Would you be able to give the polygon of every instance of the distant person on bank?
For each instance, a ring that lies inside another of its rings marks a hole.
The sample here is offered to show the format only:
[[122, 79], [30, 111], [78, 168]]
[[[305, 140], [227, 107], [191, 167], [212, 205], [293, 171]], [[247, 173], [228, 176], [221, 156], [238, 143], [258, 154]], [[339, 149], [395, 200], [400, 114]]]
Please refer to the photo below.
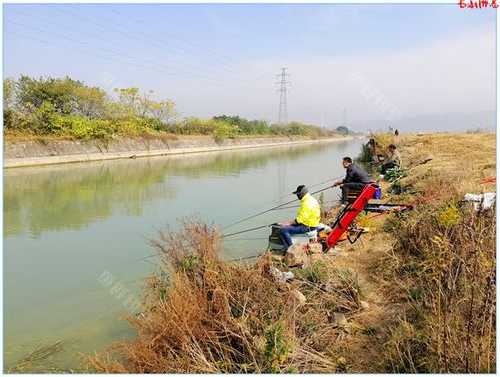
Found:
[[319, 226], [320, 220], [320, 207], [318, 202], [312, 195], [308, 193], [308, 189], [305, 185], [301, 185], [292, 193], [297, 195], [300, 201], [300, 205], [296, 217], [292, 222], [281, 224], [280, 231], [280, 237], [287, 250], [292, 244], [291, 235], [295, 234], [304, 233], [314, 230]]
[[401, 157], [399, 152], [394, 144], [390, 144], [387, 150], [387, 155], [383, 162], [381, 169], [381, 174], [386, 174], [387, 170], [397, 167], [401, 167]]
[[353, 164], [351, 157], [344, 157], [342, 161], [342, 165], [346, 170], [346, 175], [344, 179], [335, 182], [332, 187], [340, 186], [342, 191], [342, 203], [345, 204], [347, 203], [347, 198], [350, 191], [358, 191], [363, 189], [366, 184], [373, 182], [367, 172], [357, 165]]

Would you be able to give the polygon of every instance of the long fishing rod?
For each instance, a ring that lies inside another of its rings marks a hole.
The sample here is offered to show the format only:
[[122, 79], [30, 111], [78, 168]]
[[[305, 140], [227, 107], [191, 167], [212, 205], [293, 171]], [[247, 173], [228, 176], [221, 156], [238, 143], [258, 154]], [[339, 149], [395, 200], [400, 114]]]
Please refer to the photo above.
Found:
[[227, 234], [223, 234], [222, 237], [223, 238], [229, 237], [235, 235], [252, 231], [257, 230], [271, 226], [272, 224], [266, 224], [268, 225], [264, 225], [256, 227], [246, 229], [236, 232]]
[[[229, 225], [221, 229], [225, 229], [231, 227], [235, 225], [262, 215], [269, 212], [274, 211], [279, 208], [288, 204], [295, 202], [300, 199], [293, 199], [288, 202], [278, 205], [255, 214], [244, 218], [235, 222], [235, 223]], [[272, 225], [274, 224], [264, 225], [259, 227], [247, 229], [237, 232], [223, 235], [222, 237], [228, 237], [237, 234], [249, 232], [253, 230], [261, 229]], [[331, 188], [331, 185], [320, 190], [311, 192], [311, 195], [317, 194], [323, 191], [327, 190]]]
[[[235, 225], [266, 213], [276, 209], [285, 205], [290, 204], [298, 200], [299, 199], [294, 199], [292, 200], [278, 205], [273, 207], [270, 209], [265, 210], [253, 215], [251, 215], [247, 217], [227, 225], [223, 226], [222, 229], [226, 229], [234, 226]], [[337, 179], [342, 178], [340, 177], [336, 177], [338, 178], [334, 178], [321, 182], [312, 185], [309, 187], [316, 187], [322, 184], [324, 184]], [[322, 190], [321, 190], [311, 193], [312, 195], [330, 188], [330, 186]], [[289, 194], [284, 197], [291, 195], [293, 194]]]
[[[307, 185], [309, 189], [320, 186], [322, 185], [339, 179], [343, 177], [341, 176], [333, 178], [311, 185]], [[287, 194], [278, 198], [278, 200], [282, 200], [285, 198], [295, 194], [290, 193], [288, 194]]]
[[[299, 205], [294, 205], [292, 206], [282, 207], [275, 209], [278, 210], [291, 209], [295, 208], [299, 208], [301, 206]], [[336, 203], [342, 201], [339, 199], [335, 200], [332, 200], [324, 202], [325, 203], [329, 204]]]

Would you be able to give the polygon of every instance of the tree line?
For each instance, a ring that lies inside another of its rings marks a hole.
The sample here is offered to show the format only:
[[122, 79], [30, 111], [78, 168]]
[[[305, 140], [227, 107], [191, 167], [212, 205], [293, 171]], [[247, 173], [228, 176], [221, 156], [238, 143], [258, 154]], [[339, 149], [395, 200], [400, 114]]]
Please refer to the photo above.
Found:
[[158, 135], [167, 133], [185, 135], [211, 135], [217, 139], [232, 138], [241, 135], [292, 135], [317, 137], [331, 135], [332, 131], [298, 122], [291, 122], [285, 125], [272, 124], [263, 120], [250, 120], [237, 116], [220, 115], [207, 119], [180, 116], [172, 99], [156, 100], [152, 91], [144, 93], [137, 88], [116, 88], [111, 96], [101, 88], [86, 85], [82, 82], [69, 77], [59, 78], [46, 77], [34, 78], [24, 75], [18, 79], [4, 79], [3, 85], [4, 127], [4, 135], [60, 136], [81, 139], [110, 138], [116, 136], [125, 136]]

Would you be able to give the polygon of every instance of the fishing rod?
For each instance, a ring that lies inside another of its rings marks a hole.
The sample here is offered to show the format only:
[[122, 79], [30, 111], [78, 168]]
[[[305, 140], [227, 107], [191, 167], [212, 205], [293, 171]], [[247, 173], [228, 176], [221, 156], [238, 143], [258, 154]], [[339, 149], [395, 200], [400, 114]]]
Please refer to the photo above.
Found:
[[245, 257], [240, 257], [227, 260], [227, 262], [229, 262], [245, 260], [256, 258], [257, 258], [263, 255], [266, 252], [262, 252], [264, 253], [261, 253]]
[[[308, 186], [309, 189], [320, 186], [327, 183], [337, 180], [343, 177], [341, 176], [333, 178], [324, 181], [311, 185]], [[281, 200], [289, 196], [294, 195], [295, 194], [290, 193], [280, 197], [278, 200]]]
[[243, 238], [236, 238], [228, 239], [227, 242], [232, 241], [247, 241], [264, 240], [268, 240], [268, 237], [257, 237], [245, 238], [241, 237]]
[[[269, 212], [279, 209], [284, 206], [290, 204], [299, 200], [298, 198], [292, 200], [278, 205], [271, 208], [252, 215], [246, 217], [233, 223], [223, 227], [222, 229], [226, 229], [233, 226], [241, 223], [254, 218], [262, 215]], [[309, 193], [312, 195], [316, 194], [331, 188], [331, 186]]]
[[[234, 226], [235, 225], [266, 213], [279, 208], [288, 204], [290, 204], [298, 200], [299, 199], [294, 199], [292, 200], [278, 205], [266, 210], [260, 212], [254, 215], [251, 215], [247, 217], [227, 225], [223, 226], [222, 229], [226, 229]], [[338, 178], [333, 178], [325, 181], [314, 184], [309, 187], [316, 187], [322, 184], [324, 184], [337, 179], [339, 179], [342, 177], [336, 177]], [[329, 187], [325, 188], [325, 189], [314, 192], [311, 193], [311, 195], [318, 193], [327, 189], [331, 187], [330, 185]], [[293, 194], [289, 194], [284, 197], [286, 197]]]
[[[295, 208], [299, 208], [301, 206], [299, 205], [294, 205], [292, 206], [282, 207], [275, 209], [278, 210], [291, 209]], [[324, 204], [331, 204], [336, 203], [341, 201], [342, 200], [339, 199], [335, 200], [325, 201]]]
[[229, 237], [235, 235], [252, 231], [257, 230], [268, 227], [274, 225], [272, 224], [267, 224], [269, 225], [264, 225], [252, 228], [245, 229], [237, 232], [227, 234], [223, 234], [222, 237], [223, 238]]

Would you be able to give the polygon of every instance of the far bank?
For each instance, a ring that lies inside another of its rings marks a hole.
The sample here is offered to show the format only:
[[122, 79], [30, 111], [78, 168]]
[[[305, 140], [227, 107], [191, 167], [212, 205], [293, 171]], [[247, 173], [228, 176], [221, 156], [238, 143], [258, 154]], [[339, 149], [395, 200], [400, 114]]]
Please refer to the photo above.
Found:
[[349, 140], [354, 136], [317, 138], [303, 137], [248, 137], [228, 139], [216, 141], [212, 136], [177, 136], [170, 135], [162, 137], [127, 137], [117, 138], [110, 141], [94, 140], [85, 141], [77, 140], [34, 140], [4, 141], [4, 168], [8, 168], [43, 165], [115, 159], [147, 157], [173, 155], [193, 153], [201, 153], [252, 148], [263, 148], [304, 144], [325, 143]]

